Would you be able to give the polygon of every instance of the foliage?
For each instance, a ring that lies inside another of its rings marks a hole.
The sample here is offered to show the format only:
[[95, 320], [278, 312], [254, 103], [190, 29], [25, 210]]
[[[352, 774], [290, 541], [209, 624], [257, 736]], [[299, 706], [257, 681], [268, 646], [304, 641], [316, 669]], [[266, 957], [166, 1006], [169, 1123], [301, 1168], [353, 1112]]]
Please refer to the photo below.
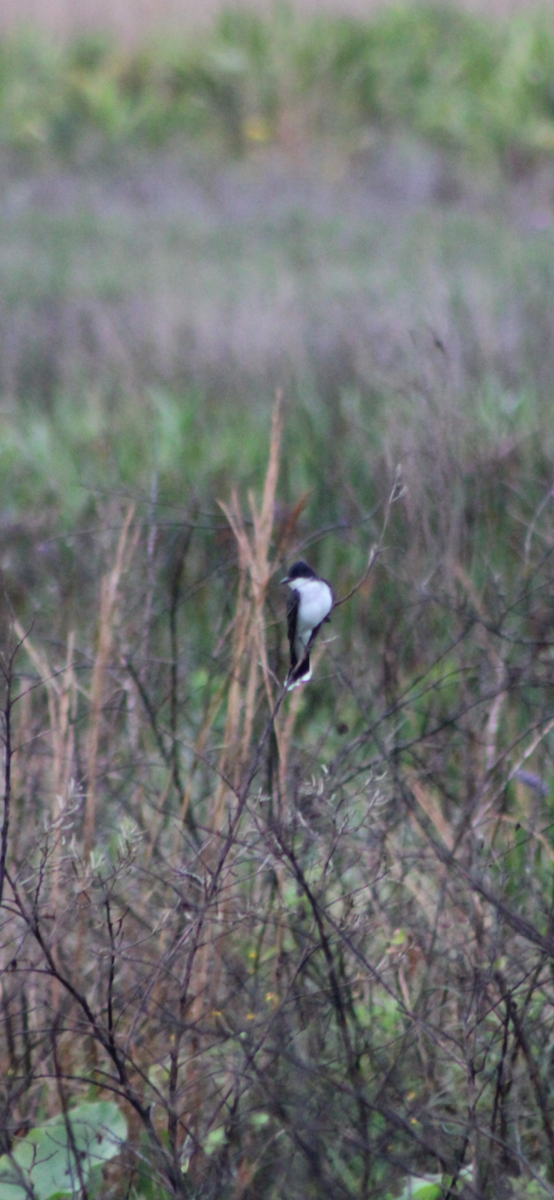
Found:
[[117, 1105], [108, 1101], [98, 1101], [73, 1108], [30, 1131], [15, 1143], [11, 1154], [0, 1157], [0, 1200], [22, 1200], [31, 1193], [38, 1200], [48, 1200], [57, 1195], [79, 1195], [88, 1184], [91, 1171], [118, 1155], [127, 1135], [126, 1123]]
[[189, 34], [187, 41], [125, 50], [94, 34], [54, 49], [28, 31], [4, 40], [0, 50], [0, 108], [3, 144], [30, 154], [47, 154], [80, 161], [135, 147], [161, 145], [178, 134], [201, 138], [241, 154], [250, 145], [303, 139], [316, 133], [357, 139], [365, 126], [395, 126], [439, 144], [482, 158], [494, 156], [509, 168], [516, 156], [550, 155], [554, 149], [554, 31], [547, 11], [533, 10], [502, 24], [443, 5], [415, 5], [390, 8], [366, 21], [328, 15], [301, 16], [285, 5], [276, 6], [271, 16], [240, 9], [225, 11], [209, 30]]

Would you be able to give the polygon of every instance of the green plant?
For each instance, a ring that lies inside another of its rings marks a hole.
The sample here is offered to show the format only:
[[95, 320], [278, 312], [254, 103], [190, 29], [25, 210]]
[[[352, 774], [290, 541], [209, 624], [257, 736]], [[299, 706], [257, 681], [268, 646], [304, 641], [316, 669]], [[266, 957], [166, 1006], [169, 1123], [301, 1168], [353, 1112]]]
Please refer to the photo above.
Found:
[[39, 1200], [51, 1200], [56, 1196], [78, 1196], [88, 1184], [92, 1173], [119, 1154], [127, 1136], [127, 1124], [118, 1106], [110, 1101], [96, 1101], [82, 1104], [50, 1119], [14, 1142], [11, 1152], [0, 1157], [0, 1200], [23, 1200], [30, 1195]]

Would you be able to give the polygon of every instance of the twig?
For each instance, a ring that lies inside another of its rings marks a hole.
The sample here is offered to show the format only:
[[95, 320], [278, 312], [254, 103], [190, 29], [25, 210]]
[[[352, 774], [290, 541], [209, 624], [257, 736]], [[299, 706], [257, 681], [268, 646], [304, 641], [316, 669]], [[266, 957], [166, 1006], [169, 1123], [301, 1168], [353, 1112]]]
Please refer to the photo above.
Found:
[[6, 689], [6, 701], [3, 715], [4, 719], [4, 808], [2, 825], [0, 837], [0, 904], [2, 903], [7, 867], [8, 839], [11, 811], [11, 776], [13, 755], [14, 751], [12, 741], [12, 724], [14, 665], [15, 658], [22, 644], [21, 640], [15, 647], [8, 660], [6, 666], [2, 668]]
[[378, 557], [383, 552], [383, 541], [389, 521], [392, 505], [402, 498], [407, 490], [401, 482], [401, 465], [396, 468], [394, 483], [387, 501], [381, 532], [378, 541], [371, 547], [366, 568], [360, 580], [346, 595], [334, 603], [333, 610], [350, 600], [360, 589], [366, 581]]

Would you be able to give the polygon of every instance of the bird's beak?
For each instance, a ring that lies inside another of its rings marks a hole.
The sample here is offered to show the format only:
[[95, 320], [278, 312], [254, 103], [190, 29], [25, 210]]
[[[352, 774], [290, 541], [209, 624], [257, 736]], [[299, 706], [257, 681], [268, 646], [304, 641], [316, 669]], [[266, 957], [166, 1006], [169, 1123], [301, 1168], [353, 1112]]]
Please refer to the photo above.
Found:
[[284, 577], [280, 582], [280, 584], [286, 584], [290, 582], [290, 581], [289, 577]]

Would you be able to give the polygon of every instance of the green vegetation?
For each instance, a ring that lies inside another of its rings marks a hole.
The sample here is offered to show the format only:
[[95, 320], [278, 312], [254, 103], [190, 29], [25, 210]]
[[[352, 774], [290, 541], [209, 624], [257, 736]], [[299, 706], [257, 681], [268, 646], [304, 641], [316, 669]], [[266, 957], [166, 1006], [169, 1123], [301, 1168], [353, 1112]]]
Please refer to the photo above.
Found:
[[35, 157], [53, 153], [67, 160], [82, 162], [127, 148], [158, 147], [183, 134], [222, 144], [234, 152], [244, 152], [248, 144], [286, 141], [292, 120], [296, 136], [356, 136], [367, 127], [397, 128], [482, 159], [493, 154], [508, 168], [514, 156], [531, 158], [554, 153], [554, 29], [546, 11], [533, 10], [502, 24], [443, 5], [399, 5], [364, 21], [344, 16], [304, 17], [284, 4], [276, 6], [271, 18], [239, 8], [224, 13], [210, 30], [126, 52], [97, 34], [63, 46], [48, 46], [29, 31], [4, 41], [0, 51], [0, 114], [3, 144]]
[[[3, 787], [0, 814], [0, 1200], [75, 1194], [105, 1200], [499, 1200], [554, 1197], [554, 901], [553, 506], [554, 250], [551, 147], [552, 25], [536, 13], [498, 27], [452, 10], [412, 7], [359, 21], [228, 14], [189, 46], [129, 53], [95, 40], [54, 50], [25, 37], [5, 48], [1, 67], [5, 181], [0, 220], [0, 725]], [[302, 555], [332, 581], [339, 600], [308, 685], [288, 694], [282, 567]]]
[[33, 1130], [17, 1142], [12, 1156], [4, 1155], [0, 1158], [0, 1200], [23, 1200], [31, 1194], [38, 1200], [52, 1200], [57, 1196], [77, 1196], [94, 1183], [94, 1170], [98, 1174], [101, 1166], [119, 1154], [127, 1135], [126, 1123], [116, 1104], [106, 1101], [98, 1101], [73, 1108]]

